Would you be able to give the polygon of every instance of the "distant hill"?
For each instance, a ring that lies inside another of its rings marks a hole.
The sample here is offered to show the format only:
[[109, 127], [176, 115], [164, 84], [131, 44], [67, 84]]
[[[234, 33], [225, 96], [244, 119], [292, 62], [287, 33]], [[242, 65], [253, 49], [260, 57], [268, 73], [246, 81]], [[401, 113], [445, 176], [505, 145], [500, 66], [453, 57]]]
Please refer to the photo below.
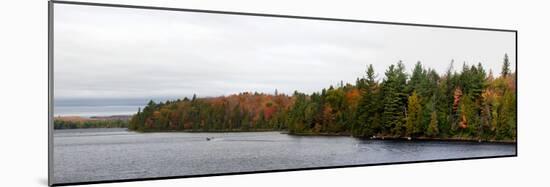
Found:
[[132, 115], [113, 115], [109, 116], [93, 116], [88, 119], [95, 120], [120, 120], [127, 121], [131, 119]]
[[94, 116], [90, 117], [74, 116], [62, 116], [54, 117], [54, 129], [64, 129], [87, 128], [126, 128], [131, 117], [131, 115], [115, 115], [111, 116]]

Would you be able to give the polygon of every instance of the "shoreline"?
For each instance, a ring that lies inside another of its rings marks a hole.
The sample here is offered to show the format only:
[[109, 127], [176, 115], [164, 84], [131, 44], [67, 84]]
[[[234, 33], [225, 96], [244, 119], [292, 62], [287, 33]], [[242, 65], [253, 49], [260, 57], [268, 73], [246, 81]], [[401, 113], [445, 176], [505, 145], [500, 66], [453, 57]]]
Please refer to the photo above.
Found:
[[[130, 132], [143, 133], [239, 133], [262, 132], [275, 132], [292, 136], [301, 136], [334, 137], [349, 137], [364, 140], [380, 140], [403, 141], [432, 141], [455, 142], [469, 142], [488, 143], [511, 144], [516, 144], [518, 140], [497, 140], [470, 138], [465, 138], [455, 137], [449, 138], [427, 137], [412, 137], [409, 140], [409, 137], [384, 136], [362, 137], [355, 137], [348, 133], [291, 133], [287, 131], [282, 130], [278, 130], [268, 129], [248, 131], [236, 130], [211, 130], [207, 131], [201, 130], [155, 130], [137, 131], [131, 130], [127, 128], [120, 128]], [[115, 128], [74, 128], [77, 129], [117, 129]], [[53, 129], [56, 130], [70, 130], [68, 129]]]
[[[411, 137], [410, 139], [407, 137], [382, 136], [368, 137], [354, 137], [349, 133], [292, 133], [282, 130], [278, 130], [267, 129], [263, 130], [246, 131], [236, 130], [232, 131], [228, 130], [216, 130], [212, 131], [194, 130], [159, 130], [137, 131], [132, 132], [145, 133], [150, 133], [163, 132], [176, 133], [180, 132], [189, 133], [236, 133], [259, 132], [276, 132], [293, 136], [314, 136], [323, 137], [321, 136], [330, 137], [350, 137], [359, 139], [364, 140], [383, 140], [406, 141], [434, 141], [457, 142], [467, 142], [490, 143], [515, 144], [518, 142], [515, 140], [494, 140], [488, 139], [466, 138], [455, 137], [449, 138], [427, 137]], [[127, 131], [132, 131], [131, 129]]]
[[238, 133], [257, 132], [281, 132], [283, 131], [279, 131], [270, 129], [250, 130], [248, 131], [236, 130], [191, 130], [150, 130], [140, 131], [127, 129], [128, 131], [140, 133], [186, 133]]
[[407, 141], [436, 141], [459, 142], [471, 142], [488, 143], [517, 144], [517, 140], [493, 140], [489, 139], [467, 138], [453, 137], [449, 138], [427, 137], [407, 137], [385, 136], [362, 137], [354, 137], [349, 133], [321, 133], [317, 134], [313, 133], [293, 133], [286, 132], [282, 133], [295, 136], [346, 136], [355, 138], [363, 140], [384, 140]]

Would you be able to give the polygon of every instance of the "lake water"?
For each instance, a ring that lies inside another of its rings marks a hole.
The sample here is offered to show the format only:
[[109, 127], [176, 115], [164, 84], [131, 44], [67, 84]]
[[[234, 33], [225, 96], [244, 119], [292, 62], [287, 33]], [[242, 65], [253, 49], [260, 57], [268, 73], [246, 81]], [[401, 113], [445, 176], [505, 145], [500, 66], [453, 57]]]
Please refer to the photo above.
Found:
[[[505, 155], [514, 155], [517, 150], [514, 144], [500, 144], [457, 142], [422, 142], [378, 140], [363, 140], [347, 137], [329, 137], [295, 136], [272, 132], [220, 133], [140, 133], [130, 132], [125, 129], [78, 129], [76, 130], [55, 130], [54, 135], [54, 183], [62, 183], [109, 180], [189, 175], [299, 168], [364, 164], [426, 160]], [[206, 142], [206, 137], [215, 137], [211, 140]]]
[[82, 116], [86, 117], [97, 116], [124, 115], [128, 115], [135, 114], [139, 108], [143, 108], [149, 100], [147, 99], [55, 99], [54, 104], [54, 116]]
[[56, 98], [54, 100], [54, 116], [81, 116], [85, 117], [98, 116], [124, 115], [128, 115], [135, 114], [139, 108], [143, 109], [147, 103], [151, 100], [155, 101], [156, 103], [163, 102], [167, 100], [174, 100], [179, 99], [174, 97], [165, 97], [161, 98], [134, 98], [130, 99], [110, 98], [74, 98], [70, 99]]

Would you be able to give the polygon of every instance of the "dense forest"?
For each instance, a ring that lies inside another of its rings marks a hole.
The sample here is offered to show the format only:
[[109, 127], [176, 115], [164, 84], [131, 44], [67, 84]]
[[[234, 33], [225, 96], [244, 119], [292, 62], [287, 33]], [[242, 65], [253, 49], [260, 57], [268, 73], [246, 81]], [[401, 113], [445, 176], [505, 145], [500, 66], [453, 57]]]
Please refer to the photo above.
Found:
[[356, 137], [378, 137], [397, 138], [401, 137], [482, 140], [503, 140], [516, 141], [516, 73], [511, 71], [509, 57], [505, 54], [500, 75], [494, 75], [491, 71], [487, 72], [480, 63], [473, 65], [463, 64], [461, 70], [454, 70], [452, 62], [445, 74], [438, 74], [435, 70], [425, 67], [418, 61], [411, 74], [407, 74], [403, 62], [390, 65], [385, 72], [382, 80], [379, 80], [372, 65], [367, 66], [364, 77], [358, 77], [354, 84], [341, 82], [338, 86], [332, 86], [311, 94], [301, 93], [296, 91], [291, 95], [280, 94], [276, 91], [272, 94], [246, 92], [227, 96], [204, 98], [193, 97], [157, 103], [151, 101], [130, 119], [129, 130], [142, 131], [256, 131], [279, 130], [287, 131], [292, 134], [331, 135], [350, 135]]

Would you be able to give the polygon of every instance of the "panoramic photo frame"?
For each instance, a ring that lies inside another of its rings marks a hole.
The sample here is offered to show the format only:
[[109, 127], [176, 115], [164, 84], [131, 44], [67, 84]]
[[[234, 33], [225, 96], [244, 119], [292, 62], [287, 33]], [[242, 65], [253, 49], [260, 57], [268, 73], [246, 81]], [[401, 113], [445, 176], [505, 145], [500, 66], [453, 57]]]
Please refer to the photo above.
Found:
[[517, 157], [517, 30], [386, 22], [235, 12], [64, 1], [49, 1], [49, 67], [48, 172], [49, 184], [54, 186], [287, 171], [440, 161], [506, 157]]

